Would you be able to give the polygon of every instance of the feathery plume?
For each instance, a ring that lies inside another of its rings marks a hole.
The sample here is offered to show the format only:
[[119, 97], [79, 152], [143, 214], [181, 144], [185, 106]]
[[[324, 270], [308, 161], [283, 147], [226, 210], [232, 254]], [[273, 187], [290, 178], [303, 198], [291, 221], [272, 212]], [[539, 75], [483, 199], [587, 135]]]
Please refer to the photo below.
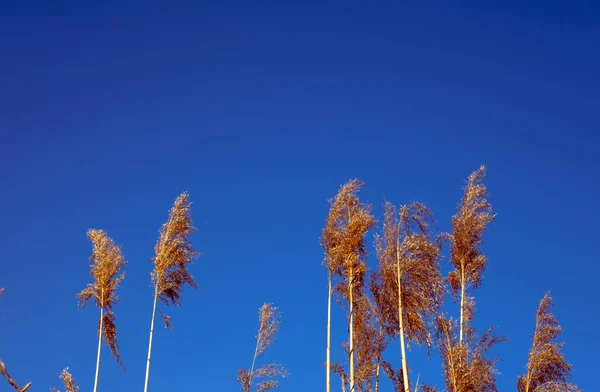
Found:
[[558, 342], [562, 329], [555, 317], [551, 312], [553, 304], [548, 292], [541, 300], [536, 313], [536, 324], [533, 338], [533, 342], [527, 365], [527, 372], [518, 379], [517, 386], [518, 392], [580, 392], [577, 387], [569, 382], [571, 375], [571, 365], [567, 362], [561, 349], [564, 344]]
[[[191, 202], [188, 194], [184, 192], [176, 200], [170, 211], [168, 221], [161, 227], [159, 239], [155, 245], [154, 269], [151, 275], [153, 285], [155, 290], [148, 351], [144, 392], [148, 391], [148, 387], [154, 325], [157, 307], [157, 300], [161, 300], [166, 306], [180, 306], [183, 287], [187, 284], [197, 290], [197, 284], [187, 268], [199, 254], [192, 246], [189, 240], [189, 235], [195, 230], [190, 215]], [[165, 327], [171, 328], [171, 322], [170, 317], [161, 311]]]
[[341, 187], [336, 197], [330, 203], [330, 210], [321, 239], [321, 244], [325, 251], [326, 257], [325, 262], [329, 272], [329, 279], [328, 340], [326, 369], [327, 373], [327, 391], [329, 391], [330, 374], [331, 368], [329, 355], [330, 351], [330, 308], [333, 276], [339, 276], [345, 284], [346, 289], [340, 291], [341, 296], [348, 303], [349, 313], [348, 325], [349, 335], [348, 344], [349, 362], [349, 392], [355, 392], [354, 357], [354, 305], [363, 292], [367, 267], [366, 262], [365, 235], [368, 230], [375, 227], [376, 221], [371, 214], [371, 206], [361, 204], [357, 194], [364, 184], [360, 181], [355, 179], [350, 181]]
[[100, 309], [100, 317], [98, 325], [98, 332], [99, 338], [98, 345], [94, 392], [97, 390], [100, 362], [100, 357], [102, 337], [110, 348], [117, 362], [124, 368], [118, 350], [115, 317], [112, 308], [119, 298], [116, 294], [117, 287], [124, 279], [124, 275], [121, 271], [126, 263], [120, 249], [103, 230], [88, 230], [88, 236], [93, 245], [93, 252], [90, 258], [92, 282], [78, 294], [79, 302], [79, 307], [84, 308], [89, 300], [93, 300], [94, 304]]
[[276, 307], [271, 304], [266, 303], [259, 309], [259, 318], [260, 324], [257, 336], [256, 346], [251, 368], [248, 370], [243, 368], [238, 371], [237, 380], [240, 385], [243, 392], [251, 392], [253, 382], [257, 380], [256, 389], [257, 392], [265, 392], [275, 388], [279, 385], [279, 381], [272, 378], [280, 376], [285, 377], [288, 373], [281, 365], [273, 363], [264, 365], [256, 370], [255, 367], [256, 359], [265, 352], [268, 347], [272, 345], [275, 340], [275, 335], [279, 328], [279, 315]]
[[481, 247], [483, 242], [482, 235], [489, 223], [494, 220], [495, 216], [492, 212], [491, 206], [487, 199], [488, 197], [487, 189], [483, 182], [486, 173], [485, 166], [481, 166], [478, 170], [470, 175], [461, 201], [458, 205], [458, 212], [452, 219], [452, 232], [447, 237], [450, 243], [450, 258], [454, 269], [447, 278], [454, 297], [460, 299], [460, 320], [458, 341], [462, 343], [465, 329], [464, 318], [466, 292], [470, 284], [474, 290], [480, 285], [483, 271], [488, 258], [482, 254]]
[[[65, 368], [61, 373], [59, 377], [62, 380], [65, 387], [65, 392], [79, 392], [79, 387], [75, 385], [75, 382], [71, 374], [68, 370], [68, 368]], [[52, 388], [51, 389], [52, 392], [60, 392], [58, 389]]]
[[[432, 346], [430, 327], [433, 317], [440, 310], [444, 292], [444, 287], [440, 271], [440, 249], [430, 233], [434, 223], [430, 210], [421, 203], [412, 203], [397, 210], [391, 203], [386, 202], [384, 207], [385, 211], [383, 233], [376, 237], [376, 247], [379, 269], [376, 279], [379, 283], [381, 293], [374, 292], [374, 297], [386, 319], [387, 331], [390, 336], [398, 335], [400, 339], [402, 382], [403, 392], [410, 392], [405, 339], [410, 343], [425, 344], [428, 349]], [[388, 367], [386, 374], [391, 374]]]
[[[495, 377], [498, 372], [495, 368], [498, 358], [486, 358], [487, 352], [496, 344], [506, 340], [504, 337], [495, 335], [495, 327], [491, 328], [478, 341], [474, 327], [467, 323], [466, 340], [462, 344], [457, 340], [459, 332], [457, 322], [440, 314], [436, 320], [437, 331], [436, 336], [443, 366], [446, 389], [450, 392], [498, 392], [495, 383]], [[465, 319], [470, 322], [474, 309], [474, 301], [469, 297], [465, 303]]]

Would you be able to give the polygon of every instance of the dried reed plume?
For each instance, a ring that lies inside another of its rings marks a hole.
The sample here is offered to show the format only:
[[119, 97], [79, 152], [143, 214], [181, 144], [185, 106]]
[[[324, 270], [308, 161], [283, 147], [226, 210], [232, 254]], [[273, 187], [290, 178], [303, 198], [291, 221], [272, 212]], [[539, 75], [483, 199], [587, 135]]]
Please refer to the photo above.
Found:
[[[73, 378], [71, 374], [68, 370], [68, 368], [65, 368], [61, 373], [59, 377], [63, 381], [65, 388], [65, 392], [77, 392], [79, 391], [79, 387], [75, 385], [74, 379]], [[51, 389], [52, 392], [60, 392], [58, 389], [52, 388]]]
[[495, 216], [487, 199], [488, 195], [486, 187], [483, 182], [486, 173], [485, 166], [481, 166], [478, 170], [470, 175], [461, 201], [458, 206], [458, 212], [452, 219], [452, 232], [449, 236], [451, 259], [454, 269], [448, 277], [453, 296], [460, 299], [460, 320], [458, 341], [462, 344], [465, 328], [464, 323], [465, 297], [469, 284], [474, 289], [479, 286], [487, 259], [482, 253], [480, 247], [483, 242], [482, 235], [486, 228], [487, 224], [494, 220]]
[[17, 383], [14, 380], [9, 374], [6, 369], [5, 363], [1, 360], [0, 361], [0, 374], [2, 374], [6, 379], [11, 386], [16, 390], [20, 392], [24, 392], [32, 385], [31, 381], [23, 386], [24, 387], [19, 387]]
[[376, 271], [371, 273], [369, 282], [369, 286], [372, 298], [371, 307], [373, 317], [376, 322], [378, 335], [376, 349], [375, 381], [374, 392], [379, 392], [380, 377], [382, 364], [382, 355], [389, 343], [388, 337], [393, 334], [390, 324], [390, 314], [394, 313], [394, 305], [386, 297], [386, 293], [384, 290], [380, 271]]
[[576, 386], [568, 382], [571, 376], [571, 367], [561, 350], [564, 344], [557, 342], [562, 330], [557, 320], [551, 312], [552, 300], [548, 292], [541, 301], [536, 313], [536, 324], [533, 339], [533, 344], [529, 356], [526, 374], [518, 378], [517, 386], [518, 392], [580, 392]]
[[[197, 289], [196, 282], [188, 270], [188, 266], [199, 253], [193, 249], [188, 237], [194, 229], [190, 215], [190, 208], [191, 204], [188, 194], [184, 192], [176, 200], [170, 211], [168, 221], [161, 227], [159, 239], [155, 247], [155, 256], [153, 260], [155, 267], [151, 275], [155, 291], [150, 331], [144, 392], [148, 391], [149, 374], [155, 318], [158, 298], [166, 305], [180, 306], [181, 302], [181, 295], [185, 284], [189, 284], [192, 288]], [[166, 327], [171, 327], [170, 317], [161, 312]]]
[[[436, 336], [439, 350], [442, 360], [446, 390], [450, 392], [497, 392], [495, 376], [498, 372], [494, 367], [499, 358], [485, 358], [488, 351], [496, 344], [506, 339], [495, 335], [495, 327], [491, 328], [478, 340], [474, 329], [470, 324], [474, 310], [474, 301], [469, 297], [465, 301], [464, 315], [467, 327], [466, 340], [461, 344], [458, 339], [458, 327], [456, 321], [441, 315], [436, 319], [437, 329]], [[435, 391], [433, 387], [427, 386], [427, 391]]]
[[98, 326], [98, 335], [99, 335], [95, 378], [94, 385], [94, 392], [97, 390], [100, 362], [100, 357], [102, 337], [110, 348], [118, 363], [123, 367], [118, 351], [115, 316], [111, 309], [118, 300], [116, 290], [124, 278], [124, 273], [120, 273], [126, 263], [120, 249], [104, 231], [91, 229], [87, 234], [93, 245], [93, 252], [90, 258], [91, 264], [91, 275], [94, 281], [78, 294], [79, 306], [83, 309], [89, 300], [93, 299], [94, 303], [100, 310], [100, 316]]
[[[405, 341], [423, 344], [430, 348], [432, 344], [429, 325], [434, 315], [439, 312], [443, 298], [444, 288], [439, 266], [440, 249], [432, 237], [431, 229], [434, 223], [431, 212], [423, 204], [415, 203], [401, 207], [399, 211], [388, 201], [385, 206], [383, 234], [376, 237], [376, 247], [379, 266], [379, 272], [375, 278], [380, 287], [373, 286], [372, 291], [379, 308], [388, 325], [387, 332], [390, 336], [398, 335], [400, 339], [402, 382], [403, 392], [409, 392], [410, 388], [406, 355], [406, 346]], [[391, 366], [386, 366], [386, 374], [391, 375]], [[399, 385], [392, 377], [393, 385]]]
[[375, 388], [378, 389], [378, 380], [377, 373], [379, 370], [381, 358], [385, 343], [383, 334], [380, 328], [374, 305], [367, 295], [362, 294], [356, 301], [354, 331], [355, 367], [355, 387], [359, 392], [373, 391], [374, 386], [372, 381], [375, 379]]
[[355, 392], [354, 357], [354, 310], [355, 302], [363, 291], [366, 271], [366, 264], [365, 235], [368, 230], [375, 227], [376, 221], [370, 214], [370, 206], [361, 204], [357, 194], [364, 184], [358, 180], [352, 180], [341, 187], [336, 197], [330, 203], [330, 210], [321, 239], [321, 244], [325, 251], [325, 263], [328, 269], [329, 275], [327, 343], [326, 372], [326, 391], [330, 392], [330, 373], [331, 369], [330, 356], [330, 321], [332, 282], [334, 276], [340, 276], [347, 289], [341, 291], [343, 298], [348, 302], [349, 310], [348, 330], [349, 330], [348, 348], [349, 354], [349, 392]]
[[346, 392], [346, 390], [348, 387], [348, 376], [343, 365], [341, 364], [339, 359], [337, 359], [336, 363], [332, 364], [331, 363], [330, 370], [335, 374], [336, 374], [340, 377], [341, 385], [342, 392]]
[[275, 335], [279, 328], [279, 315], [276, 308], [270, 304], [266, 303], [259, 309], [259, 316], [260, 324], [257, 336], [256, 346], [250, 370], [243, 368], [238, 371], [237, 380], [240, 385], [243, 392], [251, 392], [253, 381], [262, 380], [256, 384], [256, 392], [264, 392], [275, 388], [279, 385], [279, 381], [272, 378], [279, 376], [285, 377], [288, 373], [281, 365], [273, 363], [265, 365], [255, 370], [255, 366], [257, 357], [263, 354], [266, 350], [275, 340]]

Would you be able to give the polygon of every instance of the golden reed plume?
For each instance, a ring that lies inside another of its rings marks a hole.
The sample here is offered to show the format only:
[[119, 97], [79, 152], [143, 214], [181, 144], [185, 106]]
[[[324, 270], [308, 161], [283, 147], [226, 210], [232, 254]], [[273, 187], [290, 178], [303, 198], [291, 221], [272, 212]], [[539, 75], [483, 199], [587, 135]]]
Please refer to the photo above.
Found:
[[377, 221], [371, 214], [371, 207], [360, 202], [357, 194], [363, 186], [362, 182], [356, 179], [348, 182], [342, 186], [334, 199], [330, 201], [330, 209], [321, 238], [321, 244], [325, 252], [325, 264], [328, 270], [329, 291], [328, 296], [328, 315], [326, 361], [326, 391], [330, 392], [330, 372], [335, 370], [339, 375], [339, 369], [333, 369], [330, 360], [331, 299], [333, 278], [337, 276], [343, 281], [344, 290], [340, 287], [337, 291], [348, 304], [349, 314], [348, 323], [349, 339], [348, 337], [349, 373], [347, 378], [350, 392], [356, 392], [355, 388], [354, 307], [364, 291], [367, 254], [365, 247], [365, 235], [368, 230], [375, 227]]
[[461, 201], [458, 206], [458, 212], [452, 219], [452, 231], [448, 238], [450, 242], [450, 259], [454, 269], [447, 277], [454, 297], [460, 300], [459, 342], [462, 343], [465, 329], [464, 323], [465, 319], [464, 314], [465, 308], [466, 292], [470, 285], [474, 290], [480, 285], [487, 258], [482, 253], [480, 248], [483, 242], [482, 235], [489, 223], [494, 220], [495, 216], [492, 212], [491, 206], [487, 199], [488, 198], [487, 189], [483, 182], [486, 173], [485, 166], [481, 166], [478, 170], [470, 175]]
[[[190, 215], [191, 202], [187, 193], [182, 193], [176, 200], [170, 211], [168, 220], [161, 228], [160, 235], [155, 247], [154, 269], [151, 275], [153, 285], [155, 290], [148, 351], [144, 391], [147, 392], [148, 388], [150, 365], [155, 318], [157, 307], [157, 300], [161, 300], [166, 305], [180, 306], [181, 302], [181, 296], [185, 283], [196, 289], [197, 285], [187, 266], [200, 254], [192, 246], [188, 237], [195, 230]], [[171, 327], [170, 317], [161, 312], [166, 327]]]
[[569, 382], [571, 375], [571, 367], [561, 350], [563, 344], [557, 342], [562, 330], [557, 320], [551, 312], [552, 300], [548, 292], [542, 299], [536, 313], [536, 322], [531, 350], [529, 354], [529, 360], [527, 364], [527, 373], [518, 379], [517, 388], [519, 392], [580, 392], [577, 387]]
[[[79, 392], [79, 387], [75, 385], [75, 382], [72, 375], [71, 374], [68, 370], [68, 368], [65, 368], [61, 373], [59, 377], [62, 380], [65, 387], [65, 392]], [[52, 388], [51, 389], [52, 392], [60, 392], [58, 389]]]
[[99, 336], [95, 379], [94, 384], [94, 392], [97, 390], [100, 364], [100, 357], [102, 338], [106, 342], [117, 361], [124, 369], [118, 349], [115, 316], [112, 309], [118, 298], [116, 291], [119, 285], [124, 279], [125, 275], [121, 271], [126, 263], [120, 249], [103, 230], [88, 230], [88, 236], [93, 245], [93, 252], [90, 258], [92, 282], [78, 294], [80, 308], [84, 308], [89, 300], [93, 300], [94, 304], [100, 309], [100, 316], [98, 326], [98, 332]]
[[[377, 306], [387, 326], [387, 334], [391, 337], [400, 336], [401, 369], [399, 374], [387, 363], [383, 369], [395, 386], [404, 392], [409, 392], [410, 388], [405, 340], [420, 344], [425, 344], [429, 349], [432, 345], [430, 326], [433, 316], [439, 312], [443, 300], [444, 288], [440, 270], [440, 247], [433, 238], [432, 231], [434, 221], [430, 210], [421, 203], [412, 203], [397, 210], [391, 203], [387, 202], [384, 207], [385, 212], [384, 217], [383, 234], [376, 236], [376, 248], [379, 270], [373, 277], [371, 288]], [[402, 376], [402, 382], [398, 382], [398, 376]]]
[[263, 354], [269, 346], [273, 344], [276, 332], [279, 330], [279, 315], [276, 308], [271, 304], [266, 303], [259, 309], [259, 316], [260, 324], [257, 336], [257, 341], [252, 363], [250, 370], [243, 368], [238, 371], [237, 380], [240, 385], [243, 392], [251, 392], [253, 381], [260, 380], [256, 385], [256, 392], [264, 392], [275, 388], [279, 385], [279, 381], [272, 378], [279, 376], [285, 377], [288, 373], [281, 365], [273, 363], [265, 365], [255, 370], [255, 366], [257, 357]]

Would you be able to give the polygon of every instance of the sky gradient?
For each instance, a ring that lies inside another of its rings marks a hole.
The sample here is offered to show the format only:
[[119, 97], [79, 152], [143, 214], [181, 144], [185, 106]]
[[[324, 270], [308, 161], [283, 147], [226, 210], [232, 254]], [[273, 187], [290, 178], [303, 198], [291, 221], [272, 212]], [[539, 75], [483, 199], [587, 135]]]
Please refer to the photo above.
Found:
[[[360, 177], [366, 184], [360, 199], [370, 203], [381, 221], [383, 197], [397, 205], [419, 200], [432, 208], [440, 230], [447, 230], [467, 176], [484, 163], [488, 168], [487, 183], [497, 217], [484, 237], [484, 253], [490, 258], [481, 288], [476, 291], [475, 327], [481, 332], [494, 325], [509, 339], [491, 352], [499, 358], [498, 390], [514, 391], [517, 378], [525, 369], [537, 303], [551, 288], [557, 318], [564, 328], [565, 354], [574, 367], [574, 382], [587, 392], [595, 389], [596, 359], [600, 344], [594, 333], [598, 324], [597, 263], [600, 121], [599, 5], [581, 2], [472, 2], [368, 5], [362, 2], [256, 2], [249, 6], [243, 2], [28, 2], [4, 4], [0, 13], [0, 98], [0, 246], [2, 250], [0, 286], [7, 289], [0, 305], [0, 355], [17, 382], [33, 381], [33, 392], [61, 386], [57, 375], [67, 365], [84, 392], [92, 389], [96, 354], [96, 308], [76, 309], [76, 294], [90, 281], [88, 228], [104, 229], [122, 248], [128, 265], [115, 310], [124, 373], [104, 346], [99, 391], [142, 391], [153, 293], [150, 283], [154, 245], [174, 199], [185, 190], [191, 194], [193, 218], [198, 229], [191, 241], [203, 255], [191, 268], [200, 290], [184, 292], [182, 307], [169, 310], [175, 330], [156, 329], [149, 391], [236, 391], [236, 369], [251, 366], [258, 311], [264, 301], [272, 302], [282, 310], [281, 332], [263, 360], [280, 362], [292, 373], [279, 388], [280, 392], [324, 391], [327, 283], [319, 237], [328, 211], [328, 201], [347, 180]], [[435, 351], [429, 363], [424, 352], [414, 347], [408, 357], [415, 379], [442, 387], [441, 366]], [[346, 335], [343, 310], [334, 307], [332, 357], [342, 357], [341, 344]], [[398, 366], [398, 343], [394, 342], [386, 357]], [[373, 231], [368, 233], [370, 263], [374, 266]], [[1, 379], [0, 392], [9, 388]]]

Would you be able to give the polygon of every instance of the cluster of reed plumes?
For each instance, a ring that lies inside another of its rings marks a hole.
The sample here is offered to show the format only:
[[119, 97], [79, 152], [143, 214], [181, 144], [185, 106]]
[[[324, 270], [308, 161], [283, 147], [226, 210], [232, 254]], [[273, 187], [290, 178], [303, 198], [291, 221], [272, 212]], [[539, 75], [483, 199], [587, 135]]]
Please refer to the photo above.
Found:
[[[155, 315], [157, 308], [157, 298], [168, 305], [177, 306], [181, 304], [181, 296], [185, 283], [195, 288], [196, 284], [187, 267], [198, 254], [189, 243], [188, 236], [194, 229], [189, 213], [191, 204], [187, 193], [183, 193], [176, 200], [169, 214], [168, 220], [160, 230], [160, 235], [155, 248], [154, 269], [151, 276], [154, 289], [154, 304], [151, 322], [146, 374], [144, 390], [147, 390]], [[93, 390], [96, 392], [98, 388], [102, 341], [106, 343], [118, 363], [125, 369], [118, 351], [116, 317], [112, 307], [118, 302], [117, 289], [126, 276], [123, 272], [126, 262], [119, 246], [102, 230], [91, 229], [87, 233], [93, 247], [92, 254], [90, 258], [92, 282], [78, 294], [78, 306], [83, 308], [91, 300], [100, 312], [97, 329], [98, 337], [98, 346]], [[66, 367], [59, 376], [63, 383], [66, 392], [76, 392], [80, 390]], [[0, 372], [17, 391], [24, 391], [32, 385], [31, 382], [20, 388], [7, 372], [4, 362], [0, 361]], [[170, 318], [161, 311], [165, 324], [170, 325]], [[59, 391], [52, 387], [52, 391]]]
[[[326, 392], [331, 390], [331, 373], [340, 376], [342, 392], [378, 392], [382, 373], [388, 377], [396, 392], [438, 391], [437, 387], [411, 380], [406, 347], [411, 343], [425, 347], [428, 352], [435, 346], [442, 359], [445, 392], [496, 392], [496, 358], [488, 356], [488, 349], [506, 339], [496, 335], [494, 326], [479, 337], [472, 323], [474, 312], [474, 291], [481, 284], [487, 259], [482, 251], [483, 235], [487, 225], [495, 219], [484, 182], [485, 170], [483, 166], [470, 175], [456, 214], [452, 217], [450, 233], [434, 233], [434, 222], [431, 211], [420, 202], [397, 207], [386, 201], [382, 228], [375, 240], [377, 268], [368, 275], [365, 233], [377, 226], [369, 205], [360, 202], [358, 194], [364, 183], [353, 179], [342, 186], [332, 200], [321, 238], [328, 278], [328, 307], [326, 361]], [[538, 307], [532, 348], [529, 355], [526, 374], [518, 378], [517, 387], [518, 392], [574, 392], [580, 390], [569, 382], [572, 370], [560, 350], [562, 346], [558, 341], [561, 326], [550, 312], [551, 300], [547, 294]], [[348, 339], [342, 343], [348, 358], [331, 363], [331, 304], [333, 295], [347, 313]], [[383, 358], [384, 351], [397, 337], [399, 341], [401, 362], [397, 368]], [[441, 309], [447, 291], [459, 303], [458, 320], [447, 316]], [[446, 277], [442, 276], [440, 263], [443, 249], [449, 247], [451, 271]]]
[[[176, 200], [169, 213], [168, 219], [160, 229], [159, 238], [154, 249], [155, 254], [152, 259], [154, 266], [151, 276], [151, 281], [154, 292], [144, 387], [144, 391], [148, 391], [150, 367], [156, 312], [160, 313], [166, 327], [171, 328], [171, 318], [157, 307], [159, 301], [168, 306], [180, 306], [185, 285], [197, 289], [197, 284], [187, 268], [199, 254], [190, 243], [189, 236], [195, 229], [190, 214], [191, 202], [187, 193], [182, 193]], [[78, 306], [82, 308], [91, 300], [100, 312], [97, 329], [98, 343], [93, 391], [98, 390], [102, 341], [106, 343], [119, 365], [125, 370], [118, 348], [116, 318], [113, 308], [119, 300], [117, 290], [125, 278], [123, 270], [127, 263], [119, 246], [102, 230], [91, 229], [87, 233], [93, 247], [90, 259], [92, 282], [78, 294]], [[243, 391], [250, 392], [254, 386], [256, 392], [265, 392], [278, 386], [279, 381], [275, 378], [289, 374], [282, 366], [274, 363], [264, 365], [255, 369], [256, 360], [274, 342], [275, 334], [279, 328], [278, 310], [273, 305], [265, 303], [260, 310], [260, 325], [251, 370], [241, 369], [237, 377]], [[31, 382], [21, 386], [10, 376], [3, 361], [0, 359], [0, 373], [15, 390], [24, 392], [31, 386]], [[79, 388], [66, 367], [59, 376], [63, 383], [66, 392], [78, 392]], [[0, 297], [5, 289], [0, 288]], [[59, 392], [56, 388], [50, 388], [54, 392]]]
[[[326, 392], [331, 392], [331, 373], [340, 377], [342, 392], [379, 392], [381, 377], [388, 377], [396, 392], [434, 392], [440, 389], [411, 376], [407, 351], [410, 345], [422, 346], [429, 354], [434, 347], [441, 357], [444, 377], [444, 392], [496, 392], [496, 359], [487, 353], [495, 345], [504, 341], [504, 337], [496, 335], [494, 326], [479, 336], [472, 322], [475, 308], [474, 292], [482, 283], [487, 260], [482, 250], [483, 234], [495, 218], [484, 181], [485, 170], [483, 166], [470, 175], [448, 233], [437, 233], [432, 212], [424, 205], [416, 202], [398, 207], [389, 202], [384, 202], [384, 215], [380, 231], [375, 237], [376, 269], [368, 271], [366, 233], [378, 226], [370, 205], [361, 202], [358, 194], [364, 183], [353, 179], [340, 188], [338, 194], [330, 202], [330, 208], [320, 240], [325, 254], [323, 265], [327, 268], [328, 304], [326, 359]], [[198, 287], [188, 268], [199, 254], [190, 243], [189, 236], [195, 230], [190, 215], [190, 201], [187, 193], [183, 193], [176, 200], [160, 232], [154, 251], [152, 273], [153, 303], [143, 392], [148, 392], [150, 368], [156, 313], [160, 313], [166, 327], [171, 327], [171, 319], [157, 305], [180, 306], [184, 286]], [[84, 307], [91, 300], [100, 312], [97, 326], [98, 344], [93, 391], [98, 389], [102, 342], [106, 343], [118, 363], [125, 369], [119, 351], [114, 307], [118, 302], [117, 290], [125, 277], [123, 270], [127, 264], [120, 248], [103, 230], [88, 230], [88, 237], [92, 243], [91, 272], [92, 281], [78, 295], [79, 307]], [[562, 345], [559, 341], [561, 328], [551, 311], [552, 301], [548, 293], [540, 302], [536, 315], [532, 346], [526, 364], [526, 373], [517, 379], [517, 392], [578, 392], [578, 388], [570, 382], [571, 368], [561, 351]], [[238, 370], [237, 379], [242, 392], [265, 392], [278, 386], [280, 378], [289, 375], [282, 365], [271, 361], [257, 367], [257, 361], [273, 343], [280, 324], [278, 308], [266, 302], [259, 310], [259, 325], [251, 367]], [[342, 345], [346, 354], [346, 360], [331, 362], [331, 315], [332, 297], [346, 310], [348, 337]], [[0, 373], [16, 391], [24, 392], [31, 386], [30, 382], [21, 386], [8, 374], [4, 361], [0, 360]], [[447, 293], [458, 303], [457, 318], [450, 317], [441, 310]], [[395, 366], [383, 356], [397, 337], [401, 362]], [[80, 391], [66, 367], [60, 375], [66, 392]], [[451, 272], [445, 277], [441, 271], [442, 252], [448, 247]]]

